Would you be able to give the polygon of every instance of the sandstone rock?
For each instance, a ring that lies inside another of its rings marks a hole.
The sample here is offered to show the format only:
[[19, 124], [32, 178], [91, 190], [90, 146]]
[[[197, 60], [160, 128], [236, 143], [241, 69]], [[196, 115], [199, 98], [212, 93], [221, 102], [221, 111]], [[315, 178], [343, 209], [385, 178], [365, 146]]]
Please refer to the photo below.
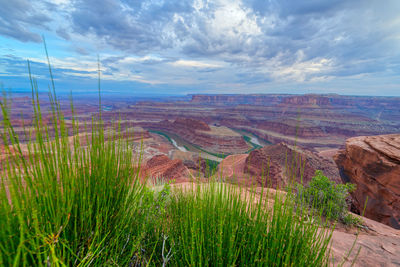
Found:
[[366, 136], [351, 138], [346, 141], [346, 149], [342, 150], [335, 156], [335, 160], [339, 167], [343, 180], [356, 184], [357, 188], [353, 194], [354, 204], [359, 212], [363, 211], [366, 199], [368, 198], [364, 216], [386, 224], [395, 228], [400, 229], [400, 134], [393, 134], [395, 135]]
[[[347, 229], [340, 226], [336, 227], [332, 236], [332, 243], [331, 252], [334, 262], [334, 266], [340, 266], [339, 264], [344, 260], [344, 266], [368, 267], [383, 266], [400, 266], [400, 231], [387, 226], [378, 222], [362, 217], [363, 223], [363, 229], [358, 232], [358, 237], [356, 236], [357, 232], [357, 229]], [[353, 246], [353, 249], [348, 257], [348, 254]], [[360, 249], [360, 254], [356, 254]]]
[[283, 105], [293, 105], [305, 107], [326, 107], [330, 106], [330, 101], [328, 97], [326, 96], [317, 95], [313, 94], [308, 94], [306, 95], [294, 96], [290, 96], [283, 99], [282, 104]]
[[288, 145], [284, 143], [280, 143], [276, 145], [266, 146], [260, 149], [255, 150], [250, 153], [246, 160], [244, 171], [252, 176], [255, 176], [260, 185], [276, 188], [283, 188], [293, 182], [293, 180], [307, 184], [314, 175], [316, 170], [322, 170], [326, 176], [337, 183], [341, 183], [339, 172], [333, 161], [322, 157], [315, 153], [301, 148]]
[[184, 165], [182, 161], [177, 159], [173, 160], [164, 155], [157, 155], [148, 160], [145, 166], [145, 170], [144, 171], [147, 176], [153, 178], [173, 179], [177, 179], [190, 176], [188, 169]]
[[182, 128], [189, 128], [193, 130], [198, 130], [209, 131], [211, 130], [209, 126], [204, 122], [202, 121], [189, 118], [179, 118], [174, 121], [174, 123], [175, 127]]

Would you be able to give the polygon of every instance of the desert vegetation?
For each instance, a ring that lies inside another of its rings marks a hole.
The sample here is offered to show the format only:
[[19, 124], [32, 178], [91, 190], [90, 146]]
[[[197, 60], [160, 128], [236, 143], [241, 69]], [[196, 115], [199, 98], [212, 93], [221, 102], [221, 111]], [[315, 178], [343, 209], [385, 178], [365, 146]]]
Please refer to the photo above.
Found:
[[339, 221], [346, 225], [362, 225], [362, 220], [349, 213], [349, 194], [355, 190], [355, 185], [350, 183], [342, 184], [337, 184], [324, 175], [322, 171], [318, 170], [315, 175], [307, 186], [298, 183], [296, 192], [297, 202], [299, 203], [308, 205], [311, 209], [313, 211], [321, 212], [324, 218], [333, 221]]

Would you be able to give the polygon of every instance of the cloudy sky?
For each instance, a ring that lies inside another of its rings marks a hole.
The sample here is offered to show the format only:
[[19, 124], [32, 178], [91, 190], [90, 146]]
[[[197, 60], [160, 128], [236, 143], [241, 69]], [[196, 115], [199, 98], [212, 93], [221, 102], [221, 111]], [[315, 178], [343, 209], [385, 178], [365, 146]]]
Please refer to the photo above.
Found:
[[389, 95], [400, 96], [400, 0], [394, 0], [216, 0], [102, 0], [0, 0], [0, 81], [4, 87], [18, 90], [30, 88], [27, 73], [27, 59], [31, 60], [31, 68], [42, 89], [47, 91], [48, 75], [42, 38], [45, 37], [58, 89], [66, 91], [87, 92], [97, 90], [97, 56], [101, 57], [102, 87], [105, 92], [145, 95], [154, 94], [219, 93], [333, 93], [359, 95]]

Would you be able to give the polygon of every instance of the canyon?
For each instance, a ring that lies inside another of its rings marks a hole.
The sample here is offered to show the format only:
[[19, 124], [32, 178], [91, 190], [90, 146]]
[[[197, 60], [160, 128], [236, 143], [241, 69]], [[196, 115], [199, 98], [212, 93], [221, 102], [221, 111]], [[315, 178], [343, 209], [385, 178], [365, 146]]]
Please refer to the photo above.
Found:
[[[80, 99], [74, 102], [76, 121], [72, 122], [72, 113], [69, 109], [70, 103], [61, 100], [60, 108], [66, 119], [65, 123], [69, 130], [75, 122], [83, 135], [91, 133], [90, 123], [93, 116], [98, 116], [99, 108], [108, 134], [114, 133], [111, 129], [119, 125], [123, 137], [128, 138], [129, 146], [135, 153], [135, 160], [143, 180], [149, 179], [155, 185], [171, 180], [177, 185], [185, 185], [195, 180], [205, 182], [210, 179], [258, 188], [266, 187], [284, 190], [288, 186], [298, 183], [307, 184], [318, 170], [337, 183], [352, 183], [357, 186], [351, 197], [351, 211], [363, 215], [363, 225], [360, 231], [338, 224], [332, 235], [332, 253], [337, 259], [344, 258], [353, 245], [355, 234], [359, 234], [354, 247], [362, 249], [354, 266], [374, 266], [379, 263], [383, 266], [399, 265], [400, 230], [400, 133], [400, 98], [327, 95], [275, 95], [196, 95], [180, 98], [146, 101], [103, 99], [101, 108], [95, 101]], [[10, 103], [13, 107], [11, 117], [21, 141], [25, 143], [24, 127], [32, 129], [33, 115], [30, 97], [17, 97]], [[42, 105], [44, 112], [43, 121], [46, 125], [52, 121], [51, 104], [43, 100]], [[9, 150], [12, 156], [15, 152], [14, 148], [7, 149], [2, 142], [0, 148], [0, 161], [4, 162]], [[355, 253], [345, 261], [350, 265]], [[26, 144], [22, 144], [23, 153], [26, 149]]]
[[[266, 144], [284, 142], [290, 144], [298, 144], [309, 149], [317, 151], [343, 147], [346, 139], [353, 136], [397, 133], [400, 126], [400, 111], [396, 108], [400, 103], [400, 98], [327, 95], [193, 95], [186, 99], [177, 101], [154, 102], [150, 101], [140, 101], [134, 104], [120, 105], [111, 111], [105, 112], [104, 116], [111, 116], [117, 112], [121, 116], [140, 125], [144, 128], [159, 129], [171, 129], [172, 125], [165, 125], [166, 121], [188, 119], [194, 119], [215, 127], [226, 127], [235, 131], [244, 131], [257, 137]], [[225, 149], [221, 148], [209, 148], [215, 151], [221, 152]], [[229, 153], [229, 148], [224, 150]], [[173, 121], [168, 123], [173, 125]]]
[[227, 154], [232, 154], [246, 152], [251, 148], [249, 146], [245, 141], [242, 136], [228, 128], [223, 126], [219, 127], [207, 125], [205, 122], [199, 120], [187, 118], [178, 118], [173, 122], [166, 120], [156, 123], [145, 125], [143, 123], [139, 124], [149, 129], [161, 131], [174, 134], [194, 145], [207, 149], [207, 151], [214, 153]]
[[[101, 110], [105, 128], [111, 128], [118, 124], [124, 136], [129, 137], [130, 146], [136, 154], [139, 162], [143, 167], [142, 175], [157, 178], [183, 180], [195, 177], [209, 177], [214, 174], [205, 167], [210, 163], [218, 169], [216, 174], [230, 182], [235, 180], [247, 185], [268, 186], [283, 188], [292, 182], [309, 182], [316, 169], [322, 170], [326, 176], [338, 183], [345, 182], [355, 183], [358, 189], [353, 195], [353, 211], [361, 213], [367, 195], [370, 201], [365, 211], [366, 216], [394, 227], [398, 227], [399, 213], [399, 175], [394, 164], [398, 160], [394, 155], [399, 152], [394, 150], [398, 145], [391, 139], [373, 137], [378, 135], [398, 134], [400, 130], [400, 98], [392, 97], [349, 96], [335, 95], [318, 95], [254, 94], [252, 95], [192, 95], [169, 98], [147, 99], [131, 99], [103, 97], [101, 106], [93, 99], [78, 98], [74, 100], [75, 123], [71, 120], [72, 116], [69, 99], [61, 99], [59, 108], [66, 118], [66, 128], [70, 129], [74, 123], [79, 125], [80, 132], [91, 132], [90, 123], [93, 117]], [[23, 126], [31, 129], [33, 116], [31, 97], [18, 95], [10, 103], [12, 109], [11, 118], [21, 141], [26, 141]], [[48, 123], [52, 120], [51, 105], [44, 95], [40, 100], [43, 112], [43, 123]]]
[[[198, 152], [227, 155], [248, 152], [255, 147], [246, 139], [257, 138], [261, 146], [283, 142], [292, 145], [296, 144], [315, 152], [343, 148], [346, 139], [351, 137], [399, 133], [400, 126], [400, 98], [394, 97], [346, 96], [332, 94], [328, 95], [318, 95], [255, 94], [251, 95], [191, 95], [173, 98], [147, 99], [102, 97], [102, 118], [109, 127], [113, 121], [120, 121], [122, 128], [138, 126], [146, 130], [157, 131], [167, 135], [172, 135], [182, 140], [174, 140], [181, 146], [189, 144], [194, 144], [193, 151]], [[11, 105], [13, 123], [17, 126], [28, 125], [32, 123], [32, 100], [26, 96], [13, 97]], [[93, 115], [99, 111], [98, 101], [94, 99], [76, 98], [74, 102], [74, 111], [82, 131], [85, 122], [89, 124]], [[48, 121], [52, 118], [50, 112], [51, 106], [43, 94], [41, 100], [42, 110], [45, 111], [44, 121]], [[60, 108], [66, 118], [71, 119], [70, 103], [68, 99], [60, 101]], [[17, 128], [17, 133], [22, 133], [22, 128]]]

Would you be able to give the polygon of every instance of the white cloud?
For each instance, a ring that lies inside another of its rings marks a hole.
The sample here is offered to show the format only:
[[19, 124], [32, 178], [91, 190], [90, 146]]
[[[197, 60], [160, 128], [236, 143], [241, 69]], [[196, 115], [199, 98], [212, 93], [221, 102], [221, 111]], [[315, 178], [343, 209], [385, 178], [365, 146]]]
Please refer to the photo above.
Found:
[[190, 60], [177, 60], [179, 61], [171, 62], [170, 64], [177, 67], [185, 67], [204, 68], [220, 68], [221, 66], [220, 64], [214, 63], [210, 63], [198, 61]]
[[[315, 81], [319, 81], [327, 79], [326, 74], [333, 70], [334, 66], [334, 62], [332, 59], [322, 58], [318, 58], [314, 59], [305, 61], [299, 60], [289, 66], [275, 66], [271, 72], [271, 76], [278, 80], [290, 80], [298, 82], [303, 82], [312, 80]], [[320, 77], [321, 79], [316, 78]]]

